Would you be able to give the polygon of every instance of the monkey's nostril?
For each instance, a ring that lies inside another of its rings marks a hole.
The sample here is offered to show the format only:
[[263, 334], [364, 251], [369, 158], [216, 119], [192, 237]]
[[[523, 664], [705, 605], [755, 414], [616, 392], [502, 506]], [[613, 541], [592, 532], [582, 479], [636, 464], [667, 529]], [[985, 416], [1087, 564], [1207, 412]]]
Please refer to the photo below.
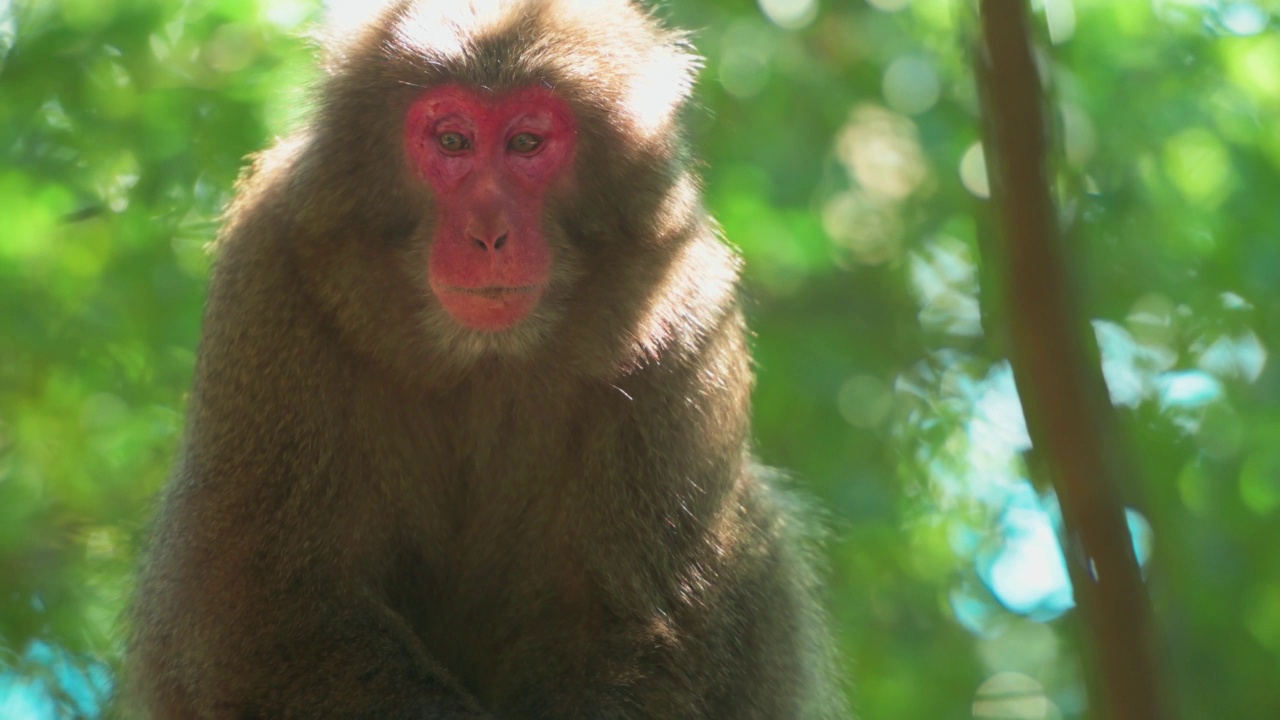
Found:
[[475, 246], [482, 251], [487, 251], [491, 248], [496, 251], [502, 249], [506, 243], [508, 238], [508, 233], [503, 233], [490, 243], [474, 235], [468, 234], [468, 238], [472, 241]]

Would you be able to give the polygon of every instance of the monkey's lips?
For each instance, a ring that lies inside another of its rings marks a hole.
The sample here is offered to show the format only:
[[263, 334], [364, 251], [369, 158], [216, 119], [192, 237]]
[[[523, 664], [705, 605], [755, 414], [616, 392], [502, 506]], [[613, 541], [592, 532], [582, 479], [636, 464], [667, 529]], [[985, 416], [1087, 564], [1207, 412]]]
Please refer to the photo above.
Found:
[[465, 326], [479, 330], [495, 332], [513, 327], [529, 315], [539, 302], [544, 289], [544, 285], [466, 287], [447, 285], [435, 289], [444, 308], [452, 318]]

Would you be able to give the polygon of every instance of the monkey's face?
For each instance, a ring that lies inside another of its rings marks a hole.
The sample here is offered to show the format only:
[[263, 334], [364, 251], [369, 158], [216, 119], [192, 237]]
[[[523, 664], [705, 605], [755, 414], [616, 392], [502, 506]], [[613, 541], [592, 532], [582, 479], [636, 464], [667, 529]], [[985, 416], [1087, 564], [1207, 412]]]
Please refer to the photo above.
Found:
[[412, 104], [405, 122], [406, 154], [415, 174], [434, 196], [437, 211], [427, 259], [429, 287], [448, 316], [461, 326], [484, 333], [500, 333], [521, 324], [537, 308], [552, 277], [556, 257], [543, 229], [544, 206], [549, 190], [568, 179], [576, 150], [577, 125], [568, 104], [543, 88], [531, 87], [495, 97], [458, 85], [446, 85], [430, 90]]

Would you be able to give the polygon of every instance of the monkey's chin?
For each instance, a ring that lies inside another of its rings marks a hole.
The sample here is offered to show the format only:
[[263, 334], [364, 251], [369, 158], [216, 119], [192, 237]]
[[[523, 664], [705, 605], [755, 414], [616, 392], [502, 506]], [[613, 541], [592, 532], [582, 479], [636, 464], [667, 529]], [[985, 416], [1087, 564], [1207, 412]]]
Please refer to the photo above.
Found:
[[477, 288], [448, 287], [438, 289], [437, 295], [443, 307], [454, 320], [468, 328], [485, 332], [499, 332], [510, 329], [524, 320], [539, 303], [544, 289], [541, 285], [514, 287], [498, 287], [494, 286]]

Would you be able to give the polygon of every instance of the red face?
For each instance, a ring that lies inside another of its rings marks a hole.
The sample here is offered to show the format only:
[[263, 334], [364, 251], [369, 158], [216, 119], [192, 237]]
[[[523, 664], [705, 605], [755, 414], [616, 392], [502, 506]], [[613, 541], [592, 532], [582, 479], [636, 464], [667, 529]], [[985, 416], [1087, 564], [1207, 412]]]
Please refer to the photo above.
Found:
[[552, 184], [566, 173], [572, 162], [577, 138], [575, 120], [567, 104], [539, 86], [495, 98], [461, 86], [451, 85], [432, 89], [412, 104], [406, 119], [406, 151], [417, 173], [429, 183], [436, 197], [439, 216], [429, 256], [429, 280], [432, 289], [449, 315], [462, 325], [482, 331], [498, 332], [516, 325], [536, 307], [551, 275], [552, 255], [541, 224], [545, 196]]

